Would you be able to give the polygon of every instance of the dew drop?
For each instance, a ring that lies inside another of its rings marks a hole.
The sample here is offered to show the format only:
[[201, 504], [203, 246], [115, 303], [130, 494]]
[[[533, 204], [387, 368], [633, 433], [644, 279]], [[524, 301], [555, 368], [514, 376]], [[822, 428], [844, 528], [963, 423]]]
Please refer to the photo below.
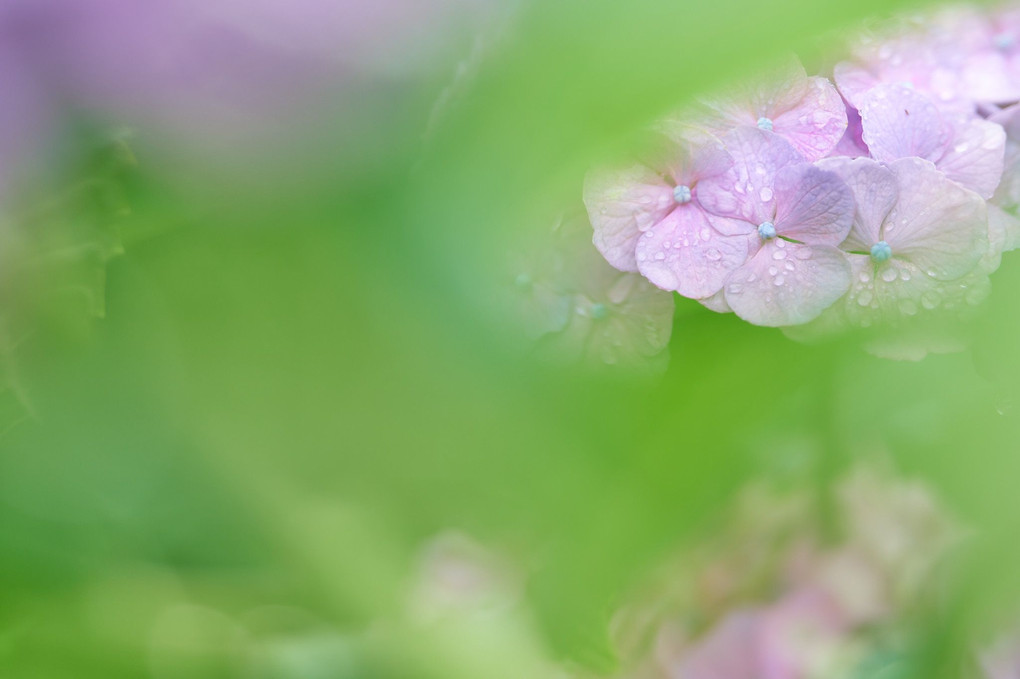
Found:
[[773, 197], [773, 192], [771, 188], [765, 187], [760, 190], [759, 195], [761, 201], [766, 202], [770, 201]]
[[699, 235], [701, 240], [706, 241], [710, 240], [712, 236], [712, 232], [708, 227], [701, 229]]
[[785, 262], [784, 267], [787, 271], [794, 271], [796, 267], [793, 262], [789, 261]]
[[655, 254], [654, 259], [658, 261], [661, 261], [665, 259], [665, 255], [664, 253], [660, 251]]
[[881, 273], [882, 280], [886, 282], [891, 282], [897, 279], [898, 273], [896, 269], [890, 266], [885, 268]]
[[921, 300], [922, 306], [930, 310], [935, 309], [941, 301], [939, 296], [934, 291], [927, 291], [922, 295]]
[[903, 269], [900, 273], [900, 277], [902, 281], [907, 281], [911, 280], [911, 274], [909, 270], [907, 269]]
[[723, 257], [719, 249], [711, 248], [706, 251], [706, 258], [713, 261], [718, 261]]
[[908, 299], [904, 299], [899, 302], [899, 308], [901, 312], [907, 315], [913, 315], [917, 313], [918, 309], [917, 304], [912, 300]]
[[780, 274], [775, 277], [774, 281], [774, 285], [777, 286], [781, 286], [785, 281], [785, 276], [782, 274]]
[[771, 276], [775, 276], [778, 272], [778, 268], [775, 266], [771, 266], [768, 268], [768, 272]]
[[787, 252], [783, 249], [778, 249], [778, 248], [772, 252], [772, 258], [775, 260], [784, 260], [787, 256]]
[[857, 301], [859, 305], [863, 307], [868, 305], [872, 300], [872, 293], [868, 290], [862, 290], [858, 296]]

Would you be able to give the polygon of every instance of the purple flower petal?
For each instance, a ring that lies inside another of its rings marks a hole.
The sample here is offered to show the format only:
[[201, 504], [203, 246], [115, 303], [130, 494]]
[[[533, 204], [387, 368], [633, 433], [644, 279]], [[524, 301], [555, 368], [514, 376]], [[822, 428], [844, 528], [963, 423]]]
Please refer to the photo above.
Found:
[[918, 266], [930, 276], [943, 280], [950, 280], [964, 275], [973, 270], [987, 250], [988, 227], [986, 206], [979, 196], [945, 177], [930, 163], [917, 158], [906, 158], [890, 163], [889, 168], [896, 177], [899, 188], [899, 200], [887, 216], [881, 235], [891, 248], [893, 257], [906, 259]]
[[675, 290], [686, 297], [699, 298], [709, 297], [721, 289], [727, 276], [746, 261], [750, 247], [750, 236], [726, 236], [719, 233], [712, 227], [699, 207], [693, 204], [679, 206], [662, 221], [643, 235], [638, 241], [636, 253], [640, 273], [662, 289]]
[[951, 132], [935, 105], [925, 96], [908, 87], [894, 84], [875, 87], [864, 97], [860, 108], [864, 140], [876, 160], [887, 162], [913, 156], [936, 162], [942, 155], [951, 140]]
[[752, 127], [739, 127], [722, 139], [733, 159], [733, 166], [722, 174], [702, 180], [697, 188], [699, 201], [711, 214], [740, 219], [755, 225], [771, 220], [775, 212], [774, 185], [775, 177], [780, 169], [792, 163], [803, 162], [803, 158], [787, 141], [775, 134]]
[[873, 160], [865, 158], [852, 159], [846, 158], [833, 158], [819, 161], [818, 166], [836, 173], [844, 180], [852, 193], [855, 205], [853, 224], [843, 249], [850, 251], [869, 251], [872, 246], [882, 240], [881, 230], [886, 218], [898, 199], [899, 191], [896, 177], [892, 171]]
[[594, 171], [586, 177], [583, 196], [594, 231], [593, 243], [611, 265], [623, 271], [637, 271], [635, 252], [637, 241], [642, 232], [663, 219], [676, 205], [672, 187], [660, 176], [645, 166], [635, 165], [623, 170]]
[[764, 244], [757, 254], [730, 276], [724, 288], [727, 302], [737, 315], [754, 324], [768, 326], [794, 325], [810, 321], [846, 292], [850, 284], [850, 267], [844, 254], [834, 247], [794, 244], [777, 239]]
[[836, 174], [808, 164], [788, 165], [777, 173], [775, 187], [777, 212], [774, 221], [776, 230], [779, 235], [810, 244], [838, 245], [845, 239], [850, 229], [854, 214], [854, 203], [852, 195], [845, 182]]
[[1001, 126], [983, 119], [973, 119], [958, 127], [952, 143], [936, 164], [949, 178], [974, 191], [986, 199], [992, 196], [1002, 177], [1003, 172], [1006, 135]]
[[847, 128], [847, 118], [845, 106], [834, 86], [825, 78], [814, 77], [808, 79], [807, 92], [792, 107], [784, 111], [774, 111], [771, 116], [774, 132], [786, 138], [809, 160], [816, 160], [829, 154], [842, 137]]

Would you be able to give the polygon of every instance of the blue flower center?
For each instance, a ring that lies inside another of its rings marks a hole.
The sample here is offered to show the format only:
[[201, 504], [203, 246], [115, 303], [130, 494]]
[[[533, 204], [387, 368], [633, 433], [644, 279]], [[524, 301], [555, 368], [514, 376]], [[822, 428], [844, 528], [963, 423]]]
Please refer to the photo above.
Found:
[[757, 121], [757, 127], [762, 130], [771, 131], [773, 130], [773, 122], [770, 118], [766, 117], [760, 117]]
[[872, 246], [870, 253], [872, 260], [878, 263], [884, 262], [890, 259], [892, 255], [892, 250], [889, 244], [885, 241], [881, 241]]
[[674, 188], [673, 193], [674, 200], [679, 204], [685, 204], [691, 201], [692, 197], [692, 193], [690, 187], [685, 185], [679, 185]]
[[598, 320], [605, 319], [609, 314], [609, 310], [605, 304], [600, 303], [596, 303], [591, 306], [590, 313], [592, 318]]
[[758, 234], [763, 241], [775, 238], [777, 234], [774, 224], [771, 222], [767, 221], [762, 223], [758, 226]]

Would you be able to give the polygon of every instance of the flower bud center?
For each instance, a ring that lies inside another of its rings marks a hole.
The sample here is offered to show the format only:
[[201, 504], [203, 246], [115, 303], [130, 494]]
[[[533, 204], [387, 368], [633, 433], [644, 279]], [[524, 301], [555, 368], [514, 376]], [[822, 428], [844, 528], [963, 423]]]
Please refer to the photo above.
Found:
[[692, 197], [692, 193], [690, 187], [686, 185], [679, 185], [674, 188], [673, 193], [674, 200], [679, 204], [685, 204], [691, 201]]
[[890, 259], [892, 255], [892, 250], [889, 244], [885, 241], [881, 241], [872, 246], [870, 253], [871, 259], [877, 263], [885, 262]]

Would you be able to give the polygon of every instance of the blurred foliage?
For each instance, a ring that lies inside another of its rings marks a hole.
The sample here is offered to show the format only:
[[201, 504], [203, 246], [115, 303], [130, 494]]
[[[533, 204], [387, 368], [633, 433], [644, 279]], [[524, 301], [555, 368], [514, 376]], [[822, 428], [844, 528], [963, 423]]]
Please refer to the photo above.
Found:
[[[606, 623], [625, 590], [654, 563], [717, 511], [746, 478], [763, 474], [792, 479], [828, 479], [858, 455], [889, 454], [900, 468], [928, 479], [981, 535], [962, 572], [961, 593], [937, 653], [960, 652], [962, 621], [1012, 597], [1020, 476], [1020, 359], [1016, 358], [1020, 262], [1007, 253], [970, 352], [899, 364], [868, 357], [851, 338], [811, 347], [677, 299], [669, 371], [657, 383], [539, 363], [508, 341], [505, 316], [492, 304], [504, 253], [579, 204], [583, 170], [660, 112], [790, 49], [822, 58], [811, 38], [893, 6], [886, 2], [589, 2], [573, 1], [530, 5], [499, 33], [484, 37], [465, 78], [457, 80], [439, 110], [432, 107], [452, 68], [437, 66], [427, 82], [367, 83], [359, 112], [297, 135], [290, 149], [252, 164], [190, 155], [141, 135], [129, 141], [138, 165], [124, 175], [123, 141], [67, 141], [67, 177], [52, 181], [54, 196], [71, 182], [103, 176], [102, 186], [44, 216], [35, 236], [55, 235], [94, 254], [58, 275], [103, 277], [76, 287], [90, 298], [53, 303], [36, 275], [3, 292], [21, 306], [9, 356], [18, 391], [7, 406], [19, 422], [0, 437], [0, 675], [14, 679], [73, 677], [521, 677], [543, 652], [571, 668], [613, 669]], [[440, 628], [425, 633], [403, 619], [403, 607], [419, 549], [426, 540], [451, 527], [515, 556], [529, 571], [525, 599], [536, 612], [540, 642], [508, 628]]]

